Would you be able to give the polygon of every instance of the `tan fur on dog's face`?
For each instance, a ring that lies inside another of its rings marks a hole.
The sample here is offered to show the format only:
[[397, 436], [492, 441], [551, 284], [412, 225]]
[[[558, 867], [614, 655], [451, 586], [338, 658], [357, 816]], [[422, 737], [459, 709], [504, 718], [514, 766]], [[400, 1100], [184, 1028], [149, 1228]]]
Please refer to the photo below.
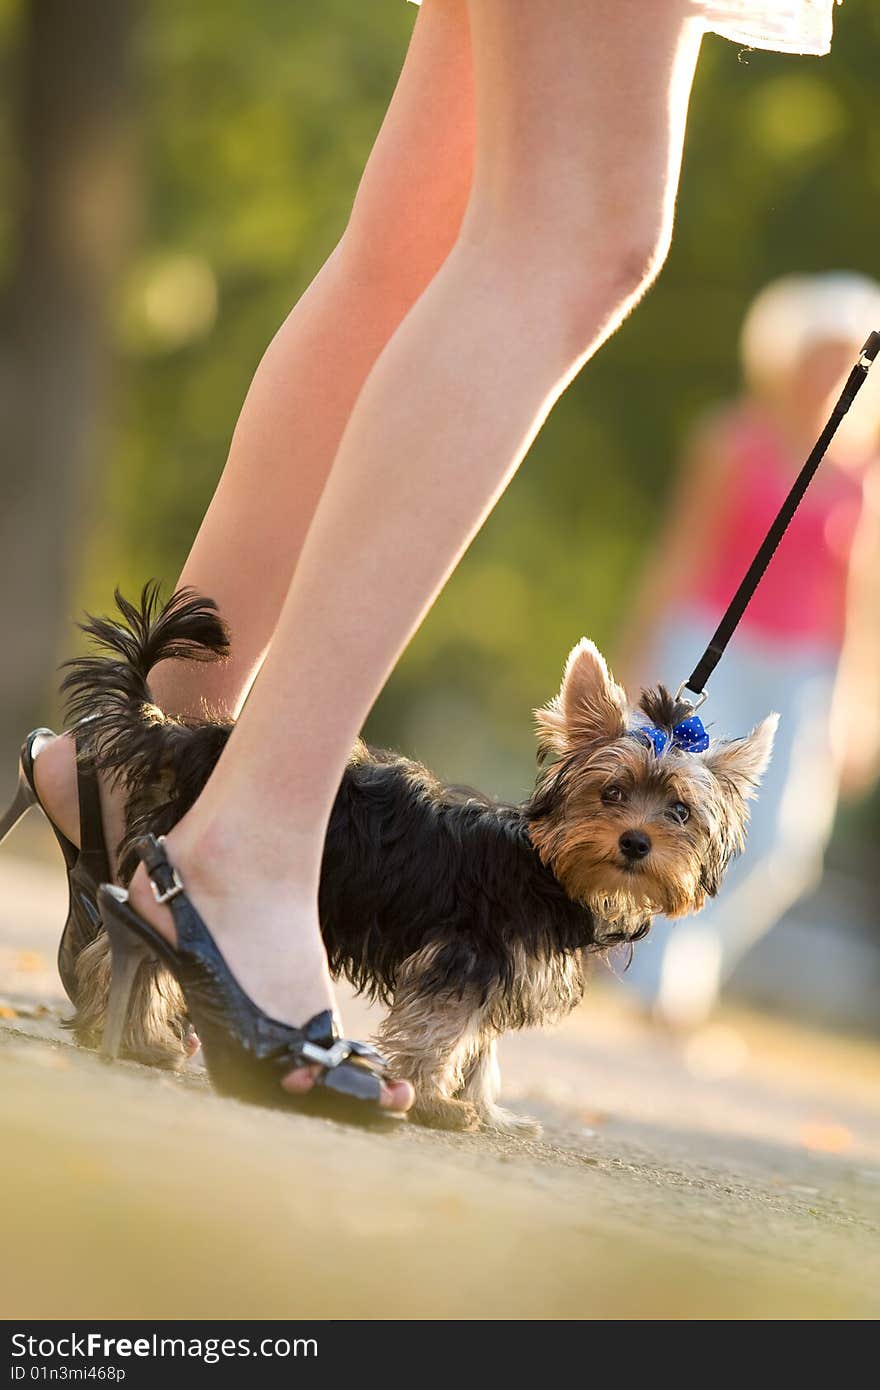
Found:
[[[631, 733], [650, 721], [642, 709], [631, 709], [595, 646], [584, 639], [570, 654], [559, 695], [536, 714], [540, 753], [558, 757], [540, 781], [529, 831], [538, 853], [573, 898], [585, 903], [615, 930], [632, 937], [656, 911], [674, 917], [697, 911], [717, 892], [728, 863], [744, 844], [749, 807], [770, 756], [778, 716], [771, 715], [745, 738], [726, 743], [713, 741], [705, 754], [671, 749], [658, 758], [652, 747]], [[621, 850], [620, 839], [628, 830], [649, 837], [650, 849], [644, 858], [632, 863]], [[642, 696], [650, 708], [673, 705], [664, 690]]]

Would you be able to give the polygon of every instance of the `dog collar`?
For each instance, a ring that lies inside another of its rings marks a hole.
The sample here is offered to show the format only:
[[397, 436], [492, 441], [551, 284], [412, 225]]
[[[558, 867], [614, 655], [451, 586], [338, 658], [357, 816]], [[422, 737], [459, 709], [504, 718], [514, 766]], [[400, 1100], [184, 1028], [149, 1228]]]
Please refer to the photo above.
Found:
[[705, 751], [709, 747], [710, 739], [699, 716], [692, 715], [674, 726], [671, 737], [667, 733], [653, 725], [646, 725], [631, 731], [631, 736], [643, 740], [652, 746], [657, 757], [661, 756], [670, 749], [696, 753]]

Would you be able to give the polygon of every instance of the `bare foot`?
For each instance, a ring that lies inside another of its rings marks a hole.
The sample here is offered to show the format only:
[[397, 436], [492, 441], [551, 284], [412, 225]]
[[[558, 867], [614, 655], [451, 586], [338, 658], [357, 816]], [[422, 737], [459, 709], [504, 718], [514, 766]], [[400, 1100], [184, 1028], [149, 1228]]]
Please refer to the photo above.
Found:
[[[200, 839], [198, 852], [190, 845], [183, 821], [165, 839], [169, 857], [186, 886], [188, 896], [204, 919], [237, 980], [259, 1007], [273, 1017], [297, 1026], [325, 1009], [337, 1013], [327, 963], [313, 904], [305, 896], [299, 902], [295, 884], [263, 884], [243, 865], [234, 865], [227, 854], [206, 853], [205, 840]], [[129, 887], [130, 905], [170, 942], [177, 943], [172, 911], [156, 902], [143, 865], [139, 867]], [[413, 1104], [414, 1090], [408, 1080], [383, 1083], [380, 1106], [403, 1113]], [[281, 1082], [286, 1091], [302, 1094], [312, 1089], [321, 1068], [313, 1066], [294, 1069]], [[242, 921], [259, 924], [259, 930], [242, 930]], [[222, 881], [211, 865], [223, 864]]]

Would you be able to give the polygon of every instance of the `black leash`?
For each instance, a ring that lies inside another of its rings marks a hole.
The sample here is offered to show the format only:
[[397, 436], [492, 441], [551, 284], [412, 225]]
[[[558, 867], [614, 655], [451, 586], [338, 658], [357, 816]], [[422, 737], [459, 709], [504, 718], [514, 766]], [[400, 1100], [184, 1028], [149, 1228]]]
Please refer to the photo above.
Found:
[[778, 513], [709, 644], [689, 678], [679, 688], [676, 698], [681, 698], [684, 691], [689, 690], [699, 697], [695, 709], [706, 699], [706, 685], [722, 656], [795, 513], [835, 433], [865, 380], [872, 364], [880, 351], [880, 332], [875, 331], [870, 334], [846, 382], [828, 421]]

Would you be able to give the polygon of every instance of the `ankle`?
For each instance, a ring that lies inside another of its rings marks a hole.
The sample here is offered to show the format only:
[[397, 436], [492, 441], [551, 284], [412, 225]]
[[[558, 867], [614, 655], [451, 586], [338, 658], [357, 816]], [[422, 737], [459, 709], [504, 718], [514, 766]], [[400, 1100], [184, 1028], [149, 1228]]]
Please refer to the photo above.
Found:
[[213, 898], [224, 898], [243, 890], [282, 894], [289, 900], [313, 900], [317, 898], [321, 845], [317, 852], [311, 842], [307, 844], [267, 831], [264, 823], [239, 825], [226, 818], [203, 818], [191, 812], [166, 836], [168, 856], [187, 884], [195, 890]]

